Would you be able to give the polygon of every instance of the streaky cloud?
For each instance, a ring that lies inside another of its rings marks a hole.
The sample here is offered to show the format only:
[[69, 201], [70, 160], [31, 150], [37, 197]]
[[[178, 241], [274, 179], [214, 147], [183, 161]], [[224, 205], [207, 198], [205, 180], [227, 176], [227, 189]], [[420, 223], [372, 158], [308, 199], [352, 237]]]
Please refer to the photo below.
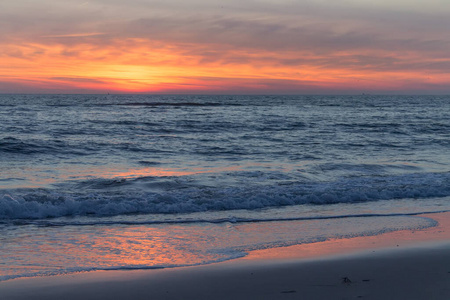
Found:
[[71, 33], [73, 34], [69, 34], [51, 35], [45, 35], [40, 37], [45, 38], [69, 38], [76, 37], [74, 38], [81, 37], [91, 37], [107, 35], [104, 33]]

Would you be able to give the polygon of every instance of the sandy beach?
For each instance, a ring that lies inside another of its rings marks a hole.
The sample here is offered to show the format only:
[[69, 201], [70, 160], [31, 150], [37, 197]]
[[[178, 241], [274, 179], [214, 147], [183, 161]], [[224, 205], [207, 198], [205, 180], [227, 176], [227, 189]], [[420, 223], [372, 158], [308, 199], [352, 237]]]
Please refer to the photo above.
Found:
[[60, 276], [11, 280], [0, 283], [1, 300], [28, 299], [204, 299], [450, 299], [450, 212], [425, 216], [438, 220], [439, 226], [419, 231], [402, 231], [389, 233], [377, 236], [327, 241], [319, 243], [256, 251], [242, 259], [205, 266], [137, 271], [101, 271]]

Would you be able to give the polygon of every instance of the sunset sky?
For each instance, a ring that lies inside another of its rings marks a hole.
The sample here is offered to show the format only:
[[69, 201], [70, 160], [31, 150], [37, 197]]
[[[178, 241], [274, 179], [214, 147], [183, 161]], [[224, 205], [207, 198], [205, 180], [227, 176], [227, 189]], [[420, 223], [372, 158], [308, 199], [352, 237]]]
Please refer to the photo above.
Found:
[[318, 0], [126, 0], [1, 0], [0, 5], [0, 93], [169, 93], [320, 94], [343, 93], [450, 94], [450, 0], [338, 0], [334, 1]]

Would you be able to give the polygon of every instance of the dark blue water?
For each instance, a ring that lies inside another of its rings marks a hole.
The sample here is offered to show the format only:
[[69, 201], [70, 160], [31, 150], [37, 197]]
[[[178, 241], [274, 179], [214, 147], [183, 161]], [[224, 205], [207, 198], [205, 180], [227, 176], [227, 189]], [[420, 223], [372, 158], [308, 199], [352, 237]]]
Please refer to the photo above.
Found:
[[[2, 242], [0, 246], [0, 278], [56, 274], [79, 270], [162, 267], [207, 263], [241, 256], [249, 250], [322, 240], [329, 238], [374, 234], [395, 230], [433, 226], [433, 221], [419, 217], [420, 213], [450, 210], [450, 96], [173, 96], [119, 95], [0, 95], [0, 228]], [[134, 261], [126, 261], [125, 257], [137, 257]]]

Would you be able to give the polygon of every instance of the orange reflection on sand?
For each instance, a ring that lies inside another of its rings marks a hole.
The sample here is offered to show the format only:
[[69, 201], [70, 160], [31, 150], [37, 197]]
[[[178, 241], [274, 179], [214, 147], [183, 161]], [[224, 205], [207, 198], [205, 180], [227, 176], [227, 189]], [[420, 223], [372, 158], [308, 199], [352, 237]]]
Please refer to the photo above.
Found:
[[425, 215], [420, 217], [427, 217], [438, 221], [439, 225], [435, 227], [428, 228], [421, 230], [404, 230], [387, 233], [379, 235], [340, 239], [333, 239], [322, 242], [261, 250], [252, 251], [244, 260], [257, 260], [264, 259], [281, 260], [304, 259], [332, 257], [338, 255], [354, 255], [355, 253], [374, 252], [384, 249], [394, 249], [408, 247], [433, 242], [437, 243], [450, 240], [450, 212], [440, 213]]
[[120, 266], [132, 267], [143, 266], [164, 266], [194, 264], [201, 262], [202, 257], [181, 249], [176, 243], [171, 243], [170, 240], [175, 240], [186, 239], [178, 232], [179, 228], [175, 226], [169, 230], [162, 230], [157, 227], [131, 226], [117, 227], [105, 228], [100, 235], [93, 236], [88, 234], [80, 238], [80, 245], [89, 245], [77, 248], [77, 255], [93, 262], [100, 260], [101, 264], [115, 267]]

